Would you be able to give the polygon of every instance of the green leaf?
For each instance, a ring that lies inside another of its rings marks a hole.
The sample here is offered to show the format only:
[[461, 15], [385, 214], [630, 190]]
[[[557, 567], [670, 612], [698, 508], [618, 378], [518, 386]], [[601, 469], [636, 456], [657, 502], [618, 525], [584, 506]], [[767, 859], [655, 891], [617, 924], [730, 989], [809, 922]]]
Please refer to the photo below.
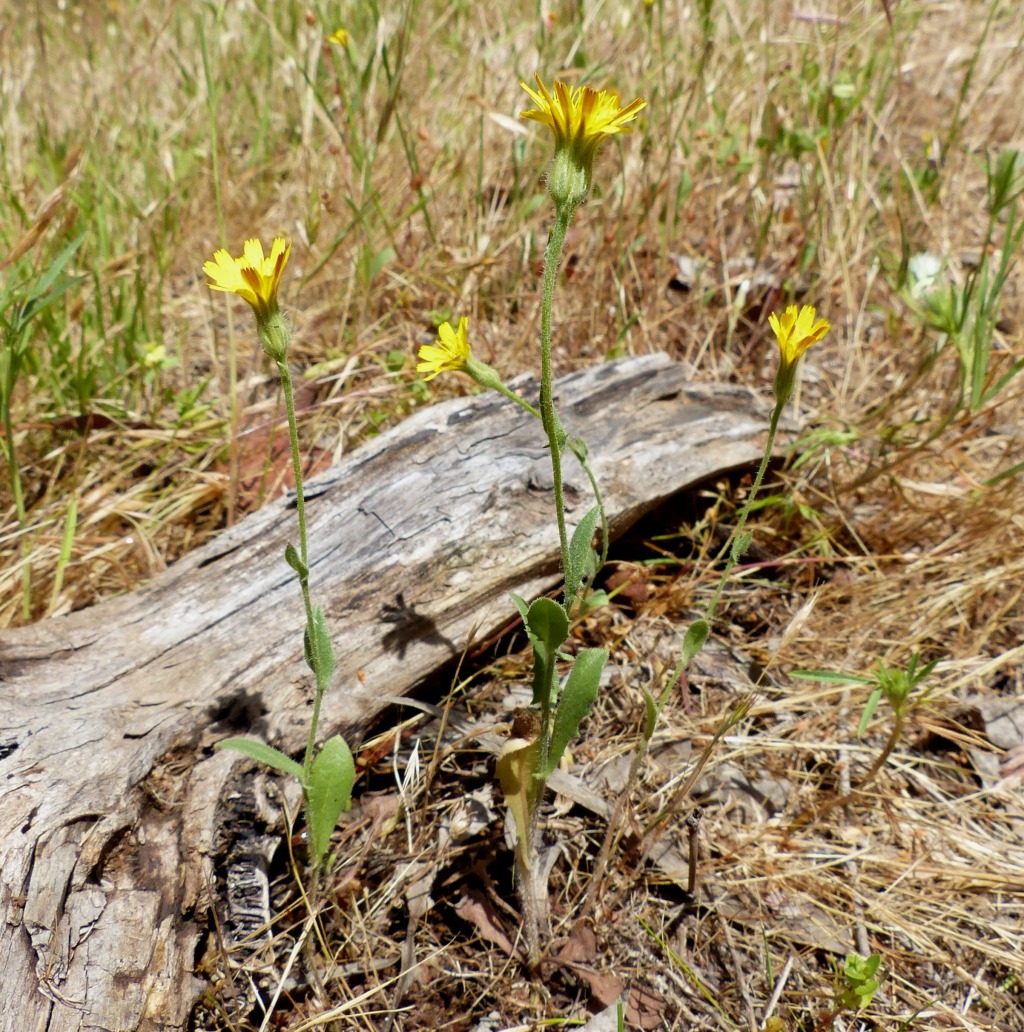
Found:
[[738, 561], [745, 554], [749, 547], [752, 540], [752, 532], [746, 531], [735, 539], [732, 546], [731, 554], [734, 561]]
[[868, 725], [876, 710], [882, 695], [882, 690], [881, 686], [876, 686], [872, 692], [867, 702], [859, 724], [857, 733], [858, 737], [863, 737]]
[[589, 712], [597, 696], [602, 669], [608, 657], [608, 650], [591, 647], [580, 652], [571, 670], [555, 715], [546, 767], [538, 772], [538, 777], [545, 781], [555, 769], [570, 740], [578, 734], [580, 722]]
[[584, 615], [598, 609], [610, 604], [610, 599], [608, 594], [603, 590], [596, 590], [588, 593], [582, 603], [582, 607], [579, 611], [580, 615]]
[[568, 619], [564, 610], [559, 604], [543, 596], [533, 602], [523, 620], [534, 651], [535, 662], [533, 686], [534, 690], [533, 701], [535, 705], [547, 703], [554, 704], [557, 685], [555, 666], [559, 649], [568, 636]]
[[354, 761], [350, 749], [342, 737], [334, 736], [325, 743], [312, 765], [306, 797], [309, 825], [310, 846], [314, 864], [318, 866], [322, 862], [329, 848], [330, 838], [341, 812], [350, 808], [352, 789], [355, 777]]
[[514, 593], [510, 592], [510, 595], [525, 624], [528, 616], [529, 608], [528, 604], [519, 596]]
[[311, 644], [307, 642], [307, 664], [312, 657], [311, 669], [315, 672], [318, 687], [325, 689], [329, 686], [333, 673], [335, 660], [329, 632], [324, 614], [320, 607], [315, 607], [313, 611], [312, 636]]
[[791, 676], [800, 679], [820, 682], [840, 684], [874, 684], [876, 679], [857, 675], [821, 670], [797, 670], [792, 672]]
[[232, 738], [223, 740], [215, 744], [215, 748], [221, 748], [235, 751], [284, 773], [292, 775], [301, 783], [303, 779], [303, 771], [301, 765], [280, 751], [264, 743], [255, 740], [239, 738]]
[[689, 625], [685, 634], [682, 652], [682, 663], [684, 668], [700, 652], [709, 634], [709, 626], [706, 620], [700, 618]]
[[303, 563], [296, 549], [293, 544], [287, 543], [285, 551], [285, 559], [289, 566], [297, 573], [300, 578], [304, 580], [308, 578], [309, 571], [307, 566]]
[[591, 544], [600, 516], [600, 510], [596, 506], [587, 513], [574, 530], [569, 547], [569, 568], [566, 578], [567, 598], [574, 598], [584, 583], [593, 577], [597, 570], [597, 557]]
[[517, 833], [517, 851], [524, 868], [530, 867], [531, 851], [530, 819], [540, 786], [533, 776], [539, 761], [539, 741], [528, 742], [524, 739], [515, 738], [509, 740], [502, 748], [496, 764], [496, 772], [503, 789], [506, 804], [511, 812]]

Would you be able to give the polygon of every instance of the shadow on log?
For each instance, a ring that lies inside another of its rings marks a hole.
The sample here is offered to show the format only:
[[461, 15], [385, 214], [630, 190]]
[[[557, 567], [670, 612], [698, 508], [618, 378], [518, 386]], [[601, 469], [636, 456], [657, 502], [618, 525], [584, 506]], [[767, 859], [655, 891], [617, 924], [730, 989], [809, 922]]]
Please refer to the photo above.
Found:
[[[203, 983], [193, 974], [197, 947], [208, 926], [220, 837], [231, 812], [228, 799], [247, 760], [211, 748], [221, 737], [248, 733], [297, 756], [304, 745], [311, 700], [310, 677], [300, 654], [304, 619], [297, 583], [282, 554], [296, 533], [293, 499], [271, 503], [138, 590], [84, 611], [0, 635], [0, 869], [3, 875], [0, 903], [0, 1028], [5, 1032], [183, 1029]], [[548, 458], [539, 424], [502, 398], [489, 394], [422, 409], [308, 484], [313, 597], [325, 610], [337, 652], [335, 684], [325, 700], [320, 740], [339, 732], [353, 741], [386, 704], [514, 616], [507, 592], [535, 595], [560, 581]], [[586, 440], [616, 536], [670, 495], [718, 473], [756, 461], [767, 421], [762, 407], [745, 389], [690, 384], [683, 368], [660, 355], [599, 366], [557, 382], [557, 397], [564, 424]], [[586, 478], [568, 453], [565, 462], [570, 526], [593, 505]]]

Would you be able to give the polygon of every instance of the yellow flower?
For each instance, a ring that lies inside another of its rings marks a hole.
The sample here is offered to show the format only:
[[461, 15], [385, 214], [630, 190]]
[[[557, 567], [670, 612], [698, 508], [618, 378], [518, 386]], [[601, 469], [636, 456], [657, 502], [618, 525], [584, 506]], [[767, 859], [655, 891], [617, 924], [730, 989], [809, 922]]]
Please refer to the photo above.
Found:
[[221, 249], [215, 253], [213, 260], [204, 262], [204, 273], [213, 281], [207, 284], [211, 289], [234, 293], [246, 300], [252, 307], [260, 325], [278, 312], [277, 293], [282, 273], [290, 255], [291, 245], [282, 238], [276, 238], [269, 257], [265, 257], [261, 243], [258, 239], [247, 239], [242, 257], [232, 258], [228, 251]]
[[242, 257], [232, 258], [228, 251], [221, 249], [216, 252], [213, 260], [204, 262], [204, 271], [211, 281], [207, 285], [212, 289], [237, 294], [250, 304], [255, 314], [259, 339], [264, 350], [275, 362], [284, 363], [290, 340], [290, 332], [278, 310], [277, 293], [282, 273], [290, 255], [291, 245], [282, 238], [276, 238], [273, 244], [270, 256], [265, 258], [259, 239], [246, 240]]
[[443, 371], [459, 371], [464, 370], [471, 357], [471, 349], [468, 339], [468, 318], [461, 317], [457, 331], [446, 320], [439, 328], [437, 341], [432, 345], [421, 345], [418, 354], [419, 362], [416, 367], [417, 372], [430, 374], [423, 379], [429, 380]]
[[822, 340], [832, 325], [825, 319], [816, 319], [816, 308], [805, 304], [799, 309], [794, 305], [788, 307], [780, 318], [774, 313], [769, 314], [769, 322], [777, 338], [781, 354], [783, 364], [791, 365], [798, 361], [808, 348]]
[[791, 395], [796, 381], [797, 364], [807, 349], [822, 339], [828, 332], [831, 324], [825, 319], [816, 319], [816, 309], [812, 306], [804, 305], [798, 310], [796, 306], [789, 306], [780, 318], [774, 313], [769, 314], [769, 322], [777, 338], [780, 350], [780, 362], [774, 385], [777, 408], [779, 413]]
[[524, 82], [520, 83], [537, 107], [521, 113], [521, 117], [534, 120], [550, 126], [556, 134], [556, 145], [570, 145], [595, 147], [608, 135], [632, 130], [627, 126], [647, 104], [639, 97], [623, 108], [615, 91], [597, 91], [588, 86], [572, 88], [560, 81], [554, 82], [554, 94], [549, 92], [538, 75], [536, 79], [538, 87], [537, 92]]
[[553, 92], [547, 89], [538, 75], [536, 91], [524, 82], [520, 83], [537, 107], [521, 112], [521, 117], [548, 125], [555, 134], [555, 158], [549, 178], [549, 189], [557, 205], [582, 203], [589, 188], [594, 156], [599, 145], [607, 136], [632, 131], [628, 125], [646, 105], [646, 101], [638, 98], [622, 108], [618, 93], [611, 91], [598, 91], [586, 86], [573, 88], [560, 81], [554, 81]]
[[344, 48], [348, 45], [349, 35], [347, 31], [343, 28], [338, 28], [329, 38], [331, 42], [333, 42]]

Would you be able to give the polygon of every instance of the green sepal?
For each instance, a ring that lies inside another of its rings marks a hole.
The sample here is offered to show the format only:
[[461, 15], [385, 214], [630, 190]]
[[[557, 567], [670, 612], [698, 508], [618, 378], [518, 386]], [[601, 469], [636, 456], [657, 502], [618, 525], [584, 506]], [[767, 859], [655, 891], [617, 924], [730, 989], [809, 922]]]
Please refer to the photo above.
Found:
[[591, 647], [580, 652], [570, 672], [555, 715], [546, 767], [538, 771], [536, 777], [545, 780], [553, 773], [570, 740], [578, 735], [580, 722], [588, 714], [596, 699], [603, 667], [608, 657], [608, 650]]
[[344, 739], [336, 735], [325, 743], [313, 762], [306, 791], [307, 813], [309, 825], [309, 841], [314, 865], [320, 865], [328, 850], [331, 836], [341, 812], [351, 808], [351, 794], [355, 776], [354, 761], [350, 750]]
[[294, 545], [290, 542], [286, 545], [285, 552], [285, 559], [288, 564], [297, 574], [303, 580], [308, 579], [309, 572], [308, 568], [302, 561]]
[[591, 544], [600, 516], [600, 509], [595, 506], [583, 518], [573, 532], [568, 551], [569, 568], [566, 572], [566, 590], [567, 598], [575, 598], [583, 584], [593, 578], [597, 571], [598, 557]]
[[690, 624], [685, 634], [682, 651], [682, 664], [684, 668], [701, 650], [707, 639], [709, 632], [709, 625], [705, 619], [699, 618]]
[[227, 749], [237, 752], [279, 771], [293, 776], [301, 783], [303, 779], [303, 771], [301, 765], [280, 751], [264, 743], [255, 740], [240, 738], [231, 738], [220, 741], [213, 747]]

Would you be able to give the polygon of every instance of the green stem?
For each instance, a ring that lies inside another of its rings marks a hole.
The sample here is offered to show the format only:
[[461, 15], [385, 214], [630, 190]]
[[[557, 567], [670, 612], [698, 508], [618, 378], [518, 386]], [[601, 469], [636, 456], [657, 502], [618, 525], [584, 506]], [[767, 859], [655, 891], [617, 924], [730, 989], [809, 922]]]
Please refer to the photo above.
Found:
[[710, 624], [730, 575], [743, 553], [737, 553], [731, 546], [740, 539], [754, 502], [759, 491], [771, 457], [779, 422], [785, 403], [777, 404], [772, 414], [764, 453], [757, 473], [742, 509], [735, 529], [730, 540], [730, 550], [726, 565], [713, 596], [705, 608], [704, 619]]
[[[21, 534], [22, 572], [22, 615], [27, 623], [31, 617], [31, 566], [29, 558], [31, 549], [27, 534], [27, 518], [20, 474], [15, 452], [13, 422], [11, 417], [10, 398], [13, 393], [13, 383], [16, 373], [12, 373], [10, 386], [5, 392], [3, 411], [4, 430], [6, 437], [5, 455], [8, 467], [16, 514]], [[13, 366], [17, 359], [13, 348], [9, 360]]]
[[[293, 385], [287, 359], [276, 363], [280, 374], [286, 408], [296, 494], [296, 503], [299, 537], [299, 553], [303, 566], [308, 568], [308, 550], [302, 467], [296, 420]], [[308, 576], [301, 576], [304, 600], [308, 618], [312, 619], [312, 610], [308, 586]]]
[[[304, 572], [298, 575], [306, 614], [306, 641], [314, 642], [314, 619], [308, 575], [308, 550], [302, 464], [297, 429], [292, 379], [286, 359], [276, 362], [281, 379], [286, 408], [295, 484], [299, 542], [299, 554]], [[314, 671], [316, 679], [314, 702], [303, 763], [304, 778], [308, 781], [312, 765], [322, 701], [326, 688], [318, 671]]]
[[[726, 566], [720, 578], [714, 594], [705, 608], [703, 619], [710, 625], [730, 575], [742, 554], [734, 552], [733, 545], [741, 536], [770, 461], [779, 421], [787, 399], [777, 402], [771, 417], [767, 441], [759, 468], [738, 520], [737, 525], [730, 538], [730, 548]], [[689, 661], [684, 655], [680, 660], [659, 696], [658, 705], [659, 712], [667, 700], [674, 686], [682, 674]]]
[[606, 564], [609, 547], [609, 529], [606, 512], [599, 484], [586, 456], [573, 440], [568, 440], [568, 448], [578, 460], [590, 483], [600, 515], [602, 530], [602, 541], [600, 559], [598, 565], [598, 570]]
[[[540, 406], [542, 424], [548, 439], [552, 468], [554, 497], [562, 562], [563, 574], [567, 575], [569, 570], [569, 549], [565, 518], [561, 458], [565, 435], [554, 407], [552, 392], [551, 334], [551, 314], [556, 277], [568, 228], [575, 209], [567, 205], [559, 208], [546, 246], [542, 297], [541, 324], [541, 373]], [[570, 601], [566, 593], [566, 605]]]
[[535, 418], [542, 421], [542, 415], [540, 411], [531, 405], [519, 395], [502, 383], [498, 382], [493, 385], [493, 389], [518, 405]]
[[[606, 512], [599, 484], [583, 449], [576, 440], [568, 439], [567, 446], [579, 462], [590, 483], [600, 515], [602, 527], [602, 546], [599, 567], [603, 567], [607, 559], [609, 544], [609, 530]], [[516, 393], [500, 382], [493, 385], [493, 389], [518, 405], [535, 418], [542, 420], [541, 412]]]

